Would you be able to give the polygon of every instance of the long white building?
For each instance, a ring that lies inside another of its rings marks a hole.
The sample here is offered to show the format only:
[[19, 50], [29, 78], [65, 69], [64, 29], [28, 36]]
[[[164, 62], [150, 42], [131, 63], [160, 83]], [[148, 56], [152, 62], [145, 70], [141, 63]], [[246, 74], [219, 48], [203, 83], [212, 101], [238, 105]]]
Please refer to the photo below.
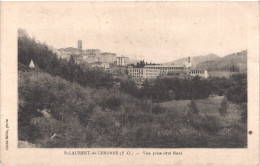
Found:
[[149, 69], [154, 69], [161, 70], [159, 71], [167, 74], [171, 72], [176, 73], [185, 72], [185, 66], [177, 65], [146, 65], [148, 66], [144, 66], [144, 68]]
[[128, 67], [128, 75], [129, 75], [135, 78], [141, 78], [139, 77], [146, 78], [155, 78], [161, 74], [167, 74], [171, 72], [176, 73], [178, 73], [185, 72], [185, 68], [184, 66], [168, 65], [169, 66], [161, 65], [148, 65], [143, 68], [138, 68]]
[[169, 73], [179, 73], [188, 74], [191, 76], [197, 76], [205, 78], [208, 78], [208, 74], [207, 70], [201, 69], [186, 69], [186, 67], [185, 66], [175, 65], [148, 65], [143, 68], [133, 68], [132, 66], [128, 67], [128, 75], [129, 75], [134, 78], [143, 78], [148, 79], [155, 78], [161, 74], [162, 75], [166, 75]]
[[134, 78], [157, 78], [155, 77], [159, 76], [160, 72], [161, 71], [157, 69], [143, 68], [134, 68], [130, 66], [129, 68], [128, 66], [128, 75], [129, 75]]

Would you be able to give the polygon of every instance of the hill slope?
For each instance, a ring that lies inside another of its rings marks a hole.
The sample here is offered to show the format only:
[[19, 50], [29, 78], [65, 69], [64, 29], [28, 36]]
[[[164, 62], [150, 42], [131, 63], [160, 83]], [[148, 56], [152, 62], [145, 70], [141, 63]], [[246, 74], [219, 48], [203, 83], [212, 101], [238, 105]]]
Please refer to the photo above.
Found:
[[[19, 71], [19, 80], [18, 84], [19, 90], [19, 105], [18, 116], [19, 132], [18, 136], [20, 141], [28, 141], [29, 145], [34, 144], [41, 147], [114, 147], [124, 146], [128, 147], [137, 146], [134, 140], [125, 140], [130, 132], [134, 135], [135, 131], [132, 130], [133, 124], [137, 123], [145, 127], [149, 127], [142, 120], [149, 116], [156, 117], [144, 109], [145, 105], [140, 101], [128, 95], [123, 94], [115, 89], [96, 89], [88, 87], [82, 87], [76, 83], [72, 83], [61, 78], [52, 76], [44, 72], [28, 69], [28, 71]], [[123, 140], [121, 141], [114, 141], [116, 140]]]
[[[191, 57], [192, 67], [195, 67], [196, 65], [205, 61], [209, 61], [214, 60], [219, 58], [219, 56], [214, 54], [210, 54], [202, 56]], [[168, 65], [174, 64], [178, 65], [182, 65], [187, 62], [188, 56], [187, 58], [183, 58], [173, 61], [165, 63], [163, 64]]]
[[221, 58], [215, 59], [216, 60], [205, 61], [198, 64], [197, 64], [196, 68], [202, 69], [206, 69], [209, 71], [233, 71], [246, 72], [247, 70], [247, 50], [242, 51], [237, 53], [230, 54]]

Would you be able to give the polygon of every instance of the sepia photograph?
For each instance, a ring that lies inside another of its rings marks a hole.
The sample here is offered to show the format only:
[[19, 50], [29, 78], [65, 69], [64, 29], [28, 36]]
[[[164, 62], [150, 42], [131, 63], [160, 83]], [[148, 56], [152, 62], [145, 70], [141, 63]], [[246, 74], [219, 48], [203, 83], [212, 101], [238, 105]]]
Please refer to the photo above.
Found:
[[27, 12], [22, 16], [26, 21], [17, 30], [18, 110], [18, 148], [25, 148], [247, 148], [248, 87], [247, 82], [247, 17], [239, 6], [226, 7], [224, 3], [200, 5], [193, 4], [192, 11], [189, 4], [174, 3], [167, 5], [161, 2], [159, 7], [153, 3], [146, 5], [132, 3], [127, 5], [122, 2], [118, 8], [113, 8], [106, 4], [87, 3], [84, 8], [72, 7], [70, 9], [42, 8], [33, 15], [25, 15], [36, 9], [29, 6], [24, 7]]
[[131, 1], [127, 2], [117, 1], [103, 2], [99, 1], [43, 2], [0, 2], [1, 45], [0, 49], [1, 55], [0, 78], [1, 96], [1, 154], [0, 165], [9, 166], [38, 166], [132, 165], [236, 166], [251, 166], [259, 164], [259, 97], [260, 14], [259, 2], [187, 2]]

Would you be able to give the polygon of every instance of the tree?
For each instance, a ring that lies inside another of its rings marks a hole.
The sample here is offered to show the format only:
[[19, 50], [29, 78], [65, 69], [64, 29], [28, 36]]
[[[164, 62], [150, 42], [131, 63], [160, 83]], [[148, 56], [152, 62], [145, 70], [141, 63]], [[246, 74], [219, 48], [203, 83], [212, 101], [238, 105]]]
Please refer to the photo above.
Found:
[[143, 61], [140, 61], [139, 65], [140, 63], [140, 68], [143, 68], [145, 65], [144, 59]]
[[137, 91], [138, 91], [135, 85], [135, 82], [129, 79], [127, 80], [126, 80], [122, 82], [121, 83], [121, 89], [120, 87], [121, 91], [122, 91], [127, 93], [133, 96], [136, 96], [137, 95]]
[[227, 111], [228, 105], [227, 100], [228, 99], [224, 98], [221, 103], [219, 108], [219, 112], [221, 115], [222, 116], [226, 116], [227, 115]]
[[137, 61], [136, 67], [139, 68], [140, 67], [140, 63], [138, 62]]
[[199, 114], [199, 111], [197, 107], [196, 103], [194, 99], [193, 98], [190, 102], [189, 107], [189, 112], [193, 114]]

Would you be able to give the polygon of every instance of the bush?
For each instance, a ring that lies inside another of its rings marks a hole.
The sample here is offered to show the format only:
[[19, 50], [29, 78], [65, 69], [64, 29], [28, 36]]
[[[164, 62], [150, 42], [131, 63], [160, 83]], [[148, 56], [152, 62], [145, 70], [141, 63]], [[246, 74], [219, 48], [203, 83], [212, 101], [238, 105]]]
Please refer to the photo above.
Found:
[[159, 147], [159, 139], [160, 141], [159, 134], [160, 128], [158, 124], [144, 124], [136, 126], [133, 127], [133, 131], [131, 140], [133, 147], [145, 148], [146, 147], [151, 147], [152, 144], [154, 148], [155, 147]]
[[234, 74], [236, 75], [232, 75], [230, 79], [230, 86], [227, 91], [227, 99], [234, 102], [238, 103], [242, 103], [247, 102], [247, 75], [245, 74]]
[[228, 127], [228, 132], [223, 135], [223, 134], [218, 137], [218, 147], [235, 148], [246, 148], [247, 146], [247, 126], [243, 124], [236, 123], [232, 123], [232, 125]]
[[165, 108], [160, 106], [161, 105], [155, 105], [152, 109], [152, 113], [156, 114], [160, 114], [165, 112], [167, 110]]
[[221, 103], [219, 109], [218, 109], [221, 116], [226, 116], [227, 114], [228, 105], [227, 100], [228, 99], [224, 98]]
[[[41, 110], [46, 109], [50, 110], [50, 114], [53, 119], [57, 121], [57, 124], [67, 123], [69, 121], [73, 118], [75, 121], [75, 125], [73, 130], [78, 130], [75, 128], [81, 128], [82, 126], [78, 124], [79, 120], [77, 116], [84, 118], [82, 112], [88, 111], [92, 102], [89, 94], [87, 89], [84, 89], [79, 86], [75, 84], [71, 84], [60, 78], [56, 77], [52, 77], [49, 75], [39, 71], [32, 72], [19, 72], [19, 82], [18, 86], [19, 98], [18, 123], [19, 129], [19, 136], [18, 134], [20, 140], [27, 140], [33, 142], [46, 139], [53, 133], [47, 134], [52, 131], [48, 127], [52, 127], [48, 119], [44, 119]], [[65, 127], [58, 126], [56, 127], [63, 130], [60, 132], [65, 134], [67, 128], [65, 124]]]
[[222, 126], [221, 125], [220, 121], [217, 117], [211, 116], [205, 115], [207, 116], [203, 116], [196, 114], [192, 114], [188, 113], [187, 115], [186, 113], [185, 119], [186, 123], [186, 127], [191, 127], [201, 132], [207, 133], [213, 135], [219, 132]]
[[200, 125], [200, 127], [201, 129], [207, 131], [208, 133], [215, 134], [219, 132], [222, 127], [218, 118], [213, 116], [205, 116], [205, 119], [204, 117]]
[[117, 97], [114, 97], [110, 98], [107, 100], [105, 106], [106, 104], [106, 107], [113, 110], [116, 109], [121, 106], [122, 102], [121, 98]]
[[189, 112], [192, 114], [199, 114], [199, 109], [198, 111], [197, 105], [194, 99], [193, 98], [190, 102], [189, 107]]
[[187, 128], [180, 130], [176, 139], [175, 138], [176, 144], [176, 148], [185, 147], [194, 148], [198, 148], [207, 147], [208, 145], [208, 140], [207, 135], [204, 134], [200, 132], [193, 129], [187, 127]]

